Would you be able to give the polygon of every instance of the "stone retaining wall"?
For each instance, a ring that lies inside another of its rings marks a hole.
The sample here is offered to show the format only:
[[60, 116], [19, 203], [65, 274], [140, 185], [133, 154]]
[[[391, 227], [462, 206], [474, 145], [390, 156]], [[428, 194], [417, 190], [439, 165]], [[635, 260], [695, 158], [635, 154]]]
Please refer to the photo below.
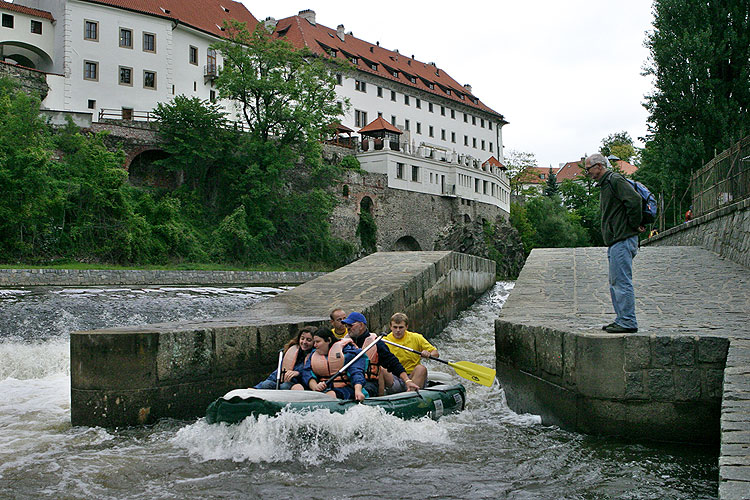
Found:
[[191, 418], [203, 415], [208, 404], [231, 389], [254, 385], [275, 368], [278, 350], [302, 326], [327, 324], [330, 311], [336, 307], [364, 313], [373, 332], [387, 327], [391, 315], [400, 310], [410, 316], [410, 327], [429, 337], [441, 331], [449, 321], [495, 283], [495, 262], [456, 252], [395, 252], [374, 254], [253, 306], [242, 316], [204, 321], [170, 323], [71, 333], [71, 417], [73, 425], [103, 426], [110, 427], [151, 423], [162, 417]]
[[663, 246], [699, 246], [716, 253], [741, 265], [750, 268], [750, 198], [746, 199], [697, 218], [689, 222], [669, 229], [656, 236], [643, 241], [640, 245]]
[[86, 270], [64, 269], [0, 269], [0, 287], [21, 286], [89, 286], [112, 285], [199, 285], [260, 284], [297, 284], [306, 282], [325, 274], [320, 272], [230, 271], [182, 271], [160, 270]]

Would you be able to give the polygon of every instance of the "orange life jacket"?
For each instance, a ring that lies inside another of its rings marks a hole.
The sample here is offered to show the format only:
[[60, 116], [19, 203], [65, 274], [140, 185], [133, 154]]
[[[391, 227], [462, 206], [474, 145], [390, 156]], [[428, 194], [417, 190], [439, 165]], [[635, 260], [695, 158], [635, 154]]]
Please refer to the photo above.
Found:
[[286, 352], [283, 357], [282, 364], [282, 370], [289, 371], [293, 371], [295, 366], [299, 350], [299, 346], [293, 344]]
[[362, 350], [366, 350], [365, 354], [369, 360], [369, 364], [365, 374], [366, 380], [376, 380], [378, 377], [380, 369], [378, 362], [378, 355], [377, 346], [367, 349], [372, 343], [376, 341], [377, 337], [374, 333], [370, 333], [363, 343]]
[[[338, 372], [345, 365], [345, 357], [343, 351], [344, 346], [354, 343], [351, 339], [346, 338], [332, 344], [329, 349], [327, 356], [320, 354], [317, 350], [313, 353], [310, 361], [312, 370], [320, 382], [326, 382], [330, 377]], [[344, 371], [333, 383], [333, 387], [343, 387], [349, 384], [349, 379]]]

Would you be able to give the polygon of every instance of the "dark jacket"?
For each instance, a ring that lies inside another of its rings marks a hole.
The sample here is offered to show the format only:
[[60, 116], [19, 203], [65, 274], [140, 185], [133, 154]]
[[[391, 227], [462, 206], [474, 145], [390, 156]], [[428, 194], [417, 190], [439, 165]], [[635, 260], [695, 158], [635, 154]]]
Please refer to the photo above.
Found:
[[641, 224], [642, 210], [642, 198], [630, 183], [620, 174], [608, 170], [601, 179], [599, 183], [601, 190], [600, 196], [601, 218], [601, 230], [604, 243], [608, 246], [635, 235], [639, 234], [638, 228]]
[[[388, 370], [392, 374], [397, 377], [405, 371], [397, 357], [392, 353], [390, 351], [385, 343], [381, 341], [377, 342], [378, 361], [378, 365]], [[360, 348], [364, 345], [364, 341], [370, 336], [370, 331], [366, 331], [356, 339], [353, 339], [356, 345]]]

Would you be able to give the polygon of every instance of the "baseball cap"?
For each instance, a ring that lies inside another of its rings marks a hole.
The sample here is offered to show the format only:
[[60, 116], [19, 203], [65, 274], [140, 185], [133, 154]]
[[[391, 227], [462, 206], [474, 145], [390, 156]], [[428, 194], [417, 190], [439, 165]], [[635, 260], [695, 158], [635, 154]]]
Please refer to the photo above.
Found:
[[342, 323], [349, 325], [351, 325], [356, 322], [360, 322], [366, 325], [367, 323], [365, 316], [358, 312], [351, 312], [346, 318], [342, 320]]

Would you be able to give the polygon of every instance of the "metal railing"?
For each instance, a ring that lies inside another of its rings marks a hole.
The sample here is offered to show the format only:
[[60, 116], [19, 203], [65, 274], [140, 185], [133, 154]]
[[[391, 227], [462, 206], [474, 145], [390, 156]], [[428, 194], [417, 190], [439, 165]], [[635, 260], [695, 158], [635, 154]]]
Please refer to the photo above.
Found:
[[99, 120], [107, 119], [133, 121], [156, 121], [157, 119], [156, 115], [151, 111], [144, 111], [128, 109], [117, 109], [101, 108], [98, 116]]
[[708, 213], [721, 207], [741, 200], [750, 196], [750, 136], [747, 136], [728, 149], [719, 154], [699, 170], [693, 173], [691, 180], [693, 207], [693, 216], [696, 217]]

